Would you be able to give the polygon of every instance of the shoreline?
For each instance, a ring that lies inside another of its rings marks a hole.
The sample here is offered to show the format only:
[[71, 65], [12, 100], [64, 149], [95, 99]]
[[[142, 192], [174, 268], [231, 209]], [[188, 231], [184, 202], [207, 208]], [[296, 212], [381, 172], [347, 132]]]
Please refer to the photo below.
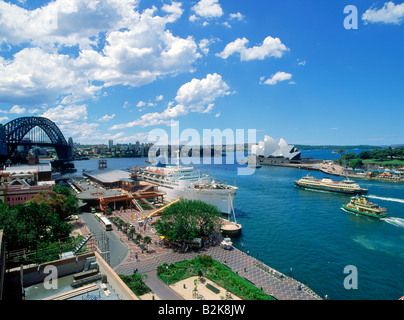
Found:
[[349, 173], [345, 172], [342, 166], [334, 164], [295, 164], [289, 163], [279, 164], [271, 164], [261, 163], [262, 165], [273, 166], [291, 167], [303, 170], [314, 171], [320, 171], [327, 174], [336, 176], [347, 177], [356, 179], [360, 179], [372, 181], [396, 182], [401, 183], [399, 182], [404, 182], [404, 177], [397, 179], [388, 178], [370, 177], [365, 175]]

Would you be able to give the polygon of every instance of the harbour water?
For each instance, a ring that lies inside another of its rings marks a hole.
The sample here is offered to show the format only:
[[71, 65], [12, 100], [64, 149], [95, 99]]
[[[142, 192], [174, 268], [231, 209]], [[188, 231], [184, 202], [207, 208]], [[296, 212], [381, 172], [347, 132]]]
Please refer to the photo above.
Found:
[[[237, 221], [243, 225], [242, 235], [234, 240], [234, 245], [275, 269], [305, 284], [322, 297], [326, 295], [332, 300], [395, 300], [404, 295], [404, 215], [404, 184], [387, 182], [360, 180], [356, 181], [363, 187], [369, 189], [369, 200], [387, 208], [390, 215], [387, 219], [377, 220], [344, 212], [340, 208], [343, 203], [349, 202], [349, 196], [340, 194], [303, 190], [294, 187], [294, 181], [306, 175], [307, 171], [293, 168], [265, 166], [256, 170], [253, 175], [237, 175], [238, 164], [226, 164], [224, 159], [222, 164], [194, 164], [195, 167], [221, 181], [237, 185], [239, 189], [234, 204]], [[141, 166], [145, 165], [145, 158], [108, 159], [108, 167], [123, 170], [137, 165]], [[354, 266], [357, 271], [357, 289], [345, 289], [344, 279], [353, 274], [344, 272], [345, 266]], [[324, 159], [334, 159], [340, 157], [326, 150], [302, 151], [302, 156]], [[98, 169], [98, 159], [75, 161], [76, 174], [81, 174], [83, 169]], [[316, 171], [310, 173], [321, 179], [325, 174]], [[340, 181], [341, 177], [330, 177]]]

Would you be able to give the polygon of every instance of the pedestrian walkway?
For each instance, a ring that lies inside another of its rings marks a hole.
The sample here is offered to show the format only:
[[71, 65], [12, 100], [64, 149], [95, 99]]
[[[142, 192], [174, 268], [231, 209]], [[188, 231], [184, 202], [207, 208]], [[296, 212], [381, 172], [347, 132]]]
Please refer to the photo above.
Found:
[[182, 296], [181, 296], [173, 290], [167, 285], [159, 278], [158, 277], [155, 270], [146, 273], [147, 277], [145, 277], [144, 282], [151, 290], [154, 294], [158, 296], [161, 300], [184, 300]]
[[[214, 259], [222, 263], [225, 261], [227, 266], [265, 292], [279, 300], [321, 300], [321, 298], [304, 285], [299, 282], [276, 271], [254, 258], [234, 248], [231, 250], [225, 250], [218, 246], [214, 246], [201, 249], [196, 252], [191, 252], [183, 253], [175, 251], [170, 251], [157, 255], [136, 261], [125, 261], [115, 268], [115, 273], [130, 275], [137, 269], [139, 273], [148, 274], [153, 280], [156, 276], [156, 271], [157, 267], [165, 262], [169, 264], [181, 261], [192, 259], [199, 255], [209, 255]], [[159, 284], [164, 286], [166, 285], [162, 282]]]

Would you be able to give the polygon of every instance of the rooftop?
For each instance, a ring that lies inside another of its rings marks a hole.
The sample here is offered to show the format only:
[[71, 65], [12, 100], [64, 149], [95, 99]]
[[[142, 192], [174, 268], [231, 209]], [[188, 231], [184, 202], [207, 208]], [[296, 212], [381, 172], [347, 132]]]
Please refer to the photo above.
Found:
[[43, 164], [27, 165], [16, 165], [8, 167], [4, 167], [4, 169], [0, 171], [0, 173], [5, 172], [10, 173], [15, 172], [20, 173], [25, 172], [23, 173], [30, 172], [36, 172], [34, 171], [43, 172], [47, 172], [52, 170], [51, 168], [51, 164], [49, 163], [41, 163]]
[[112, 183], [120, 181], [126, 179], [130, 179], [130, 173], [126, 171], [113, 169], [106, 168], [104, 169], [88, 171], [85, 171], [83, 174], [103, 183]]
[[[23, 283], [24, 296], [25, 300], [139, 300], [115, 272], [97, 252], [87, 254], [69, 257], [39, 265], [34, 265], [24, 266], [22, 282], [18, 280], [21, 272], [20, 268], [10, 269], [7, 274], [11, 282], [15, 283], [17, 292], [18, 284]], [[57, 277], [53, 277], [49, 279], [50, 275]], [[48, 267], [55, 268], [49, 270]]]
[[72, 274], [64, 277], [58, 278], [58, 286], [54, 289], [46, 289], [43, 283], [39, 283], [26, 288], [25, 289], [25, 299], [28, 300], [119, 300], [119, 299], [115, 292], [108, 283], [103, 284], [100, 279], [92, 284], [87, 285], [80, 288], [72, 289], [71, 284], [74, 280]]
[[75, 190], [79, 193], [76, 194], [77, 198], [84, 200], [96, 199], [96, 200], [100, 198], [100, 197], [104, 197], [120, 195], [123, 191], [119, 189], [108, 189], [108, 190], [95, 185], [94, 184], [93, 182], [87, 182], [85, 178], [81, 177], [74, 177], [73, 176], [72, 181], [76, 186], [80, 188], [80, 190]]

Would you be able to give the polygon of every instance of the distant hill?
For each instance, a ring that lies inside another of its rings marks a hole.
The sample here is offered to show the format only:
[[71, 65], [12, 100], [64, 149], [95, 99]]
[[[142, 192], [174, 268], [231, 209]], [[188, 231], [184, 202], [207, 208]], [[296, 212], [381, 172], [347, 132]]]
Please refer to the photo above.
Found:
[[385, 148], [381, 146], [365, 145], [315, 145], [302, 145], [296, 144], [295, 147], [300, 150], [333, 150], [338, 151], [339, 148], [343, 148], [345, 150], [352, 150], [356, 149], [365, 150], [369, 150], [381, 148]]

